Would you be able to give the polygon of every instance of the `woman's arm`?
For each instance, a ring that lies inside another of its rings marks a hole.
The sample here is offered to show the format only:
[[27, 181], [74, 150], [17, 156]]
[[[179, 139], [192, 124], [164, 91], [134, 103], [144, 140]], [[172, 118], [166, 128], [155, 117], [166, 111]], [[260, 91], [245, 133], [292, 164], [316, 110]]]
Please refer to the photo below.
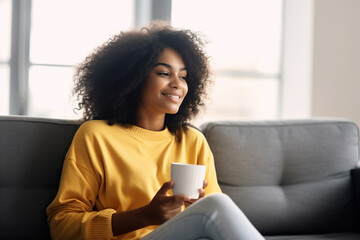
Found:
[[113, 235], [111, 225], [111, 215], [116, 212], [114, 209], [105, 209], [97, 211], [93, 210], [98, 192], [99, 186], [97, 178], [89, 169], [79, 165], [72, 159], [67, 158], [64, 162], [58, 193], [52, 203], [48, 206], [46, 211], [48, 216], [48, 220], [50, 227], [51, 234], [53, 239], [86, 239], [90, 236], [94, 239], [99, 238], [97, 239], [111, 238]]
[[126, 233], [151, 225], [159, 225], [163, 223], [171, 218], [180, 212], [184, 202], [191, 200], [188, 196], [182, 195], [168, 196], [167, 191], [172, 188], [174, 183], [173, 181], [170, 181], [163, 184], [163, 185], [157, 193], [149, 204], [143, 207], [134, 210], [123, 212], [117, 212], [112, 215], [112, 228], [114, 236], [120, 235]]

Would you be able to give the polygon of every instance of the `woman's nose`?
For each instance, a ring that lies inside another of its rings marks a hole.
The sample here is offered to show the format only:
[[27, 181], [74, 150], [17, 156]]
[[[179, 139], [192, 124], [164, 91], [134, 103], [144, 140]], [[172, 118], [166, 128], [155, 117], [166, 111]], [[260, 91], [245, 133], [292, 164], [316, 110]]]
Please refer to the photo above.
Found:
[[181, 88], [181, 81], [177, 76], [173, 76], [171, 79], [170, 83], [170, 87], [178, 89], [179, 88]]

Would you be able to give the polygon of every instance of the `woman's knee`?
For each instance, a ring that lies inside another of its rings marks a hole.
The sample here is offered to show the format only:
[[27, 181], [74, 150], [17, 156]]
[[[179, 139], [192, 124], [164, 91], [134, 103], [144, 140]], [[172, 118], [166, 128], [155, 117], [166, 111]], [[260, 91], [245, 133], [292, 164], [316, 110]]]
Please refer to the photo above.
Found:
[[235, 204], [228, 195], [221, 193], [217, 194], [212, 194], [204, 198], [203, 201], [210, 205], [215, 207], [218, 206], [230, 205], [234, 205]]
[[236, 204], [232, 201], [230, 197], [225, 194], [212, 194], [200, 200], [194, 204], [194, 208], [197, 204], [199, 206], [195, 207], [200, 211], [205, 211], [205, 212], [209, 211], [212, 212], [215, 210], [217, 210], [221, 212], [225, 212], [230, 211], [239, 210]]

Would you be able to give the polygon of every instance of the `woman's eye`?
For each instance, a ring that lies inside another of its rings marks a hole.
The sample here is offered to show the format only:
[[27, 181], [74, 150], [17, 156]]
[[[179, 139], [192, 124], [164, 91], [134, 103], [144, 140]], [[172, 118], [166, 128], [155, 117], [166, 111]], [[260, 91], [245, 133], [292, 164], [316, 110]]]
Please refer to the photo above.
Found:
[[161, 72], [157, 74], [160, 76], [169, 76], [169, 74], [165, 72]]
[[186, 81], [187, 80], [187, 76], [180, 76], [180, 78]]

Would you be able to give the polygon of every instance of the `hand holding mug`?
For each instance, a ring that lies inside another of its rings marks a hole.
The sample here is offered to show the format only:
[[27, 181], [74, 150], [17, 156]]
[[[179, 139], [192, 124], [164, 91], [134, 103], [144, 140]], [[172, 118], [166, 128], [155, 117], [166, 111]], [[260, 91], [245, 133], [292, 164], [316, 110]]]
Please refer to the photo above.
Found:
[[198, 200], [204, 197], [205, 195], [205, 191], [203, 190], [207, 187], [208, 183], [205, 179], [203, 182], [203, 188], [199, 189], [199, 198], [197, 199], [191, 199], [187, 201], [184, 201], [185, 207], [188, 207], [189, 206]]
[[179, 195], [169, 196], [166, 191], [170, 190], [173, 186], [175, 181], [170, 181], [165, 183], [164, 183], [152, 200], [145, 208], [145, 218], [149, 226], [150, 225], [159, 225], [163, 223], [171, 218], [181, 212], [182, 206], [187, 202], [192, 200], [186, 195]]

